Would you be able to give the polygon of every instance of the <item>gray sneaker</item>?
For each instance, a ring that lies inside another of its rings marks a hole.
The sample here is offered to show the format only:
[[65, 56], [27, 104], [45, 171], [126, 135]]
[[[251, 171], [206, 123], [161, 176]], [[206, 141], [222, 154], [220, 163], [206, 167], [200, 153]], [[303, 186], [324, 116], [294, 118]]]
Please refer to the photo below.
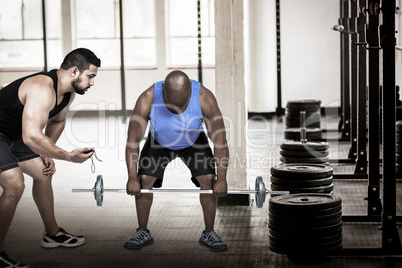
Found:
[[209, 247], [210, 250], [213, 251], [224, 251], [228, 249], [227, 245], [223, 242], [218, 234], [212, 229], [211, 232], [207, 232], [203, 231], [203, 232], [200, 239], [199, 238], [199, 243], [204, 246]]
[[124, 247], [124, 248], [131, 249], [141, 249], [143, 246], [152, 244], [154, 241], [151, 234], [149, 230], [145, 230], [144, 228], [137, 228], [136, 231], [132, 237], [129, 241], [125, 242]]

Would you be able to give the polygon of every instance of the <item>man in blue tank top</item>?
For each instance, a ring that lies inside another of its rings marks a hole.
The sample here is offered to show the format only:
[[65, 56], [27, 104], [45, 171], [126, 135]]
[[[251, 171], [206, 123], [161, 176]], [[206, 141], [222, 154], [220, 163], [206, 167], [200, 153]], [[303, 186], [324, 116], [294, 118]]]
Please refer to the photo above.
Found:
[[[168, 163], [177, 157], [181, 158], [190, 170], [194, 184], [204, 190], [213, 190], [213, 194], [200, 194], [200, 200], [204, 217], [205, 229], [202, 233], [199, 243], [213, 251], [221, 251], [226, 250], [227, 246], [215, 231], [214, 226], [217, 203], [217, 198], [226, 195], [227, 191], [226, 173], [229, 162], [229, 155], [223, 118], [215, 97], [211, 92], [197, 81], [190, 80], [186, 74], [181, 71], [173, 71], [162, 81], [156, 83], [142, 93], [138, 99], [131, 116], [128, 132], [126, 151], [126, 162], [128, 171], [127, 194], [135, 196], [138, 221], [139, 226], [131, 239], [124, 244], [124, 248], [139, 249], [154, 242], [153, 238], [147, 227], [153, 198], [153, 194], [141, 194], [141, 189], [149, 189], [161, 187], [165, 169]], [[148, 136], [140, 155], [139, 150], [139, 145], [146, 131], [148, 121], [150, 126]], [[214, 154], [209, 146], [208, 139], [204, 131], [203, 123], [205, 124], [207, 133], [214, 146]]]
[[100, 66], [100, 61], [91, 50], [80, 48], [69, 53], [65, 58], [59, 69], [48, 72], [42, 72], [18, 79], [0, 90], [0, 186], [3, 190], [0, 199], [0, 267], [29, 267], [18, 263], [7, 256], [3, 249], [4, 240], [13, 218], [18, 203], [24, 191], [24, 173], [33, 178], [33, 185], [32, 194], [41, 216], [46, 230], [40, 246], [47, 248], [52, 248], [60, 246], [69, 247], [75, 247], [86, 243], [86, 237], [72, 235], [58, 225], [55, 218], [53, 191], [51, 181], [56, 170], [53, 158], [78, 163], [82, 163], [92, 156], [93, 152], [86, 153], [90, 148], [77, 149], [70, 152], [64, 150], [55, 144], [64, 129], [68, 110], [76, 94], [84, 94], [94, 83], [94, 79]]

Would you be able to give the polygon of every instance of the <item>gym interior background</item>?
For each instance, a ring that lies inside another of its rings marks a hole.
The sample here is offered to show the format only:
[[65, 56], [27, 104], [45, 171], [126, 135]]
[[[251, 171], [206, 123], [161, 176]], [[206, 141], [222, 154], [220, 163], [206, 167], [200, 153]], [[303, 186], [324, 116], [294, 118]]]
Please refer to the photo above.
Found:
[[[356, 173], [356, 161], [349, 156], [354, 141], [339, 138], [340, 132], [323, 132], [323, 140], [330, 141], [329, 158], [340, 160], [328, 163], [341, 178], [334, 182], [333, 194], [341, 196], [344, 216], [343, 235], [344, 250], [319, 263], [300, 263], [269, 249], [268, 201], [261, 210], [254, 207], [252, 195], [247, 206], [219, 206], [216, 224], [230, 250], [220, 255], [204, 251], [198, 247], [195, 233], [202, 227], [198, 199], [192, 195], [158, 196], [152, 211], [154, 236], [160, 243], [137, 252], [123, 250], [122, 245], [136, 227], [134, 200], [124, 195], [110, 194], [105, 197], [105, 206], [99, 209], [90, 195], [70, 193], [72, 188], [92, 188], [97, 174], [103, 174], [106, 188], [125, 188], [124, 151], [128, 117], [139, 94], [156, 81], [162, 80], [171, 70], [182, 69], [193, 79], [199, 79], [202, 72], [202, 83], [216, 95], [226, 119], [231, 145], [231, 157], [238, 163], [229, 172], [229, 188], [252, 189], [256, 176], [262, 176], [269, 189], [271, 168], [280, 162], [280, 145], [284, 141], [286, 103], [296, 100], [319, 100], [322, 130], [337, 129], [342, 116], [342, 81], [346, 64], [342, 60], [342, 32], [334, 29], [342, 23], [342, 5], [358, 3], [373, 15], [378, 11], [379, 22], [385, 24], [385, 10], [370, 9], [371, 1], [317, 0], [294, 1], [238, 0], [129, 0], [22, 0], [14, 1], [0, 0], [0, 85], [5, 85], [17, 78], [34, 72], [58, 68], [65, 54], [77, 47], [88, 47], [103, 60], [91, 91], [75, 100], [68, 118], [67, 126], [59, 142], [62, 148], [94, 147], [103, 162], [95, 161], [96, 173], [91, 173], [90, 161], [78, 166], [58, 161], [54, 183], [57, 219], [74, 233], [81, 232], [89, 237], [87, 245], [73, 250], [57, 249], [51, 251], [40, 249], [39, 242], [43, 228], [30, 193], [30, 178], [26, 178], [27, 187], [6, 241], [9, 254], [24, 256], [17, 258], [40, 267], [132, 267], [307, 267], [379, 267], [400, 265], [402, 253], [399, 242], [389, 247], [385, 244], [384, 232], [377, 227], [383, 224], [380, 214], [371, 215], [363, 198], [370, 199], [367, 187], [368, 172]], [[191, 188], [187, 173], [179, 162], [174, 162], [168, 172], [165, 187]], [[395, 8], [395, 84], [400, 86], [402, 61], [400, 41], [400, 14]], [[378, 65], [381, 85], [385, 74], [381, 60]], [[201, 9], [201, 17], [198, 22], [197, 3]], [[393, 189], [400, 194], [397, 180]], [[359, 216], [347, 218], [345, 214]], [[367, 154], [370, 145], [365, 143]], [[392, 225], [388, 230], [394, 235]], [[380, 163], [383, 150], [378, 156]]]

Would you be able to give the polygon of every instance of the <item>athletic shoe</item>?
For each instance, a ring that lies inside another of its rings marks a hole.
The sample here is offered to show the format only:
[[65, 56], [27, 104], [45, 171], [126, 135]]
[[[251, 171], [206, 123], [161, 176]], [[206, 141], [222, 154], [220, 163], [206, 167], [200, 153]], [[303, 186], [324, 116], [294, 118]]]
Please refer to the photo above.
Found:
[[83, 244], [87, 241], [86, 237], [82, 236], [76, 236], [67, 232], [62, 228], [60, 228], [58, 233], [54, 236], [50, 236], [45, 232], [43, 239], [41, 241], [41, 246], [45, 248], [55, 248], [60, 246], [65, 247], [77, 247]]
[[0, 252], [0, 268], [29, 268], [29, 266], [24, 264], [21, 264], [13, 260], [3, 251], [4, 252]]
[[154, 241], [151, 234], [149, 230], [145, 230], [144, 228], [137, 228], [136, 231], [132, 237], [129, 241], [125, 242], [124, 247], [124, 248], [131, 249], [141, 249], [143, 246], [152, 244]]
[[208, 247], [211, 251], [223, 251], [228, 249], [227, 245], [223, 242], [218, 234], [212, 229], [211, 232], [207, 232], [203, 231], [203, 232], [200, 239], [199, 238], [199, 243], [204, 246]]

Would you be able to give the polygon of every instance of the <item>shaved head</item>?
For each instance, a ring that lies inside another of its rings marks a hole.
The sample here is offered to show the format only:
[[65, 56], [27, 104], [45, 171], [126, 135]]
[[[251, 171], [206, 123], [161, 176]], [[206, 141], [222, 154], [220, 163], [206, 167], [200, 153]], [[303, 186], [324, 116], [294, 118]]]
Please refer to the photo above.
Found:
[[190, 90], [191, 88], [191, 83], [189, 78], [184, 72], [177, 70], [171, 72], [166, 76], [165, 81], [165, 87], [167, 91], [171, 91]]
[[[191, 82], [188, 76], [184, 72], [177, 70], [171, 72], [166, 76], [165, 81], [163, 87], [164, 97], [165, 103], [168, 107], [170, 111], [171, 108], [180, 109], [187, 105], [191, 96]], [[174, 106], [170, 108], [169, 106]]]

